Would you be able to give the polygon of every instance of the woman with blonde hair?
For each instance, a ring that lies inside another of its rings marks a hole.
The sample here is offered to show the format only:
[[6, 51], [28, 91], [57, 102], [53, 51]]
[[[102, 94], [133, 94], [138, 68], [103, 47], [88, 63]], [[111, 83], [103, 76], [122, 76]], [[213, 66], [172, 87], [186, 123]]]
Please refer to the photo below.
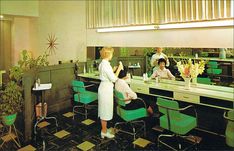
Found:
[[99, 77], [101, 81], [101, 82], [98, 89], [98, 116], [100, 117], [101, 123], [101, 128], [102, 126], [101, 133], [101, 138], [107, 137], [108, 138], [112, 138], [115, 136], [107, 130], [107, 121], [111, 120], [113, 117], [113, 89], [114, 85], [113, 82], [114, 82], [119, 78], [117, 78], [120, 71], [123, 70], [123, 66], [121, 62], [119, 64], [115, 73], [114, 72], [111, 66], [109, 61], [112, 59], [113, 55], [114, 49], [110, 47], [105, 47], [101, 49], [100, 53], [102, 60], [99, 66]]

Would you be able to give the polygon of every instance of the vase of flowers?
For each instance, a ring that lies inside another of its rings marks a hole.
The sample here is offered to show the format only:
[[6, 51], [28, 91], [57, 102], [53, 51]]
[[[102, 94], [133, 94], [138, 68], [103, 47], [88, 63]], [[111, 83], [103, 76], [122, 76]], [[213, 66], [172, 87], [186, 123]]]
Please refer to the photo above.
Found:
[[187, 77], [183, 78], [185, 82], [185, 89], [190, 89], [190, 84], [191, 86], [190, 82], [191, 84], [191, 78], [185, 78]]
[[193, 82], [196, 82], [196, 79], [198, 75], [203, 73], [205, 68], [205, 61], [201, 60], [199, 61], [195, 61], [194, 59], [194, 62], [190, 59], [186, 60], [182, 60], [177, 62], [177, 66], [180, 73], [180, 76], [184, 79], [185, 83], [186, 90], [187, 89], [191, 88], [190, 87], [191, 78], [192, 79], [194, 79]]

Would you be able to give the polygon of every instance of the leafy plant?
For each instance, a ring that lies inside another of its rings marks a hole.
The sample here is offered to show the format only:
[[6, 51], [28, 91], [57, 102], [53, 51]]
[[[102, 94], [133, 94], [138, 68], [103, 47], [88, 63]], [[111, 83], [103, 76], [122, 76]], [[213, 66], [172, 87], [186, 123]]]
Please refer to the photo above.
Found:
[[16, 113], [21, 111], [22, 109], [23, 102], [22, 87], [22, 77], [24, 72], [32, 69], [35, 70], [42, 66], [47, 66], [49, 63], [47, 59], [49, 55], [46, 53], [37, 57], [38, 58], [34, 58], [30, 56], [27, 50], [23, 50], [21, 54], [22, 55], [22, 59], [18, 61], [18, 65], [17, 66], [13, 66], [9, 71], [10, 71], [9, 77], [11, 81], [7, 83], [7, 84], [4, 89], [0, 92], [0, 115], [8, 115]]
[[27, 50], [23, 50], [21, 54], [22, 55], [22, 59], [18, 61], [19, 66], [25, 71], [31, 69], [36, 69], [40, 67], [41, 66], [48, 66], [49, 63], [47, 59], [49, 55], [49, 53], [48, 55], [45, 51], [44, 54], [41, 55], [36, 58], [30, 57], [30, 56]]
[[22, 77], [23, 73], [23, 69], [18, 66], [13, 66], [10, 70], [9, 68], [10, 74], [9, 75], [10, 79], [17, 82], [21, 82]]
[[10, 115], [19, 112], [21, 112], [23, 103], [22, 88], [14, 81], [10, 81], [6, 86], [4, 90], [0, 91], [0, 115]]
[[22, 58], [22, 59], [18, 61], [18, 65], [17, 66], [13, 66], [10, 70], [10, 75], [9, 75], [11, 80], [17, 81], [17, 83], [20, 83], [21, 79], [22, 81], [22, 76], [25, 71], [32, 70], [30, 69], [37, 70], [39, 67], [44, 66], [49, 66], [48, 57], [50, 55], [45, 52], [41, 55], [36, 58], [31, 57], [26, 49], [21, 52]]
[[145, 56], [151, 57], [155, 52], [155, 48], [145, 48], [143, 49], [144, 53], [144, 57]]

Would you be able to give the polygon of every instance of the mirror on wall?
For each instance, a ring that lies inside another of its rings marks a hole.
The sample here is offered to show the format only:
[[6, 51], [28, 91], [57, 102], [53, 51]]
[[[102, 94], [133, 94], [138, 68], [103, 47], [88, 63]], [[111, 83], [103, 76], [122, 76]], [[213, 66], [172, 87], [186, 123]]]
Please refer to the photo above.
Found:
[[[193, 61], [196, 60], [205, 60], [206, 62], [205, 70], [202, 75], [197, 76], [201, 79], [206, 78], [210, 79], [210, 83], [206, 84], [212, 84], [225, 86], [234, 87], [234, 60], [233, 62], [234, 56], [234, 49], [232, 48], [177, 48], [167, 47], [163, 49], [163, 53], [167, 55], [168, 59], [169, 59], [170, 65], [167, 67], [176, 78], [176, 80], [183, 80], [180, 75], [176, 63], [181, 60], [188, 60], [190, 57]], [[144, 72], [149, 74], [148, 75], [152, 74], [153, 70], [150, 64], [150, 60], [152, 55], [156, 52], [155, 48], [149, 47], [114, 47], [115, 50], [113, 58], [111, 62], [112, 66], [117, 65], [119, 61], [122, 61], [124, 65], [135, 69], [130, 69], [131, 73], [137, 76], [142, 76]], [[87, 47], [87, 63], [93, 65], [97, 66], [100, 61], [100, 56], [99, 52], [102, 47]], [[211, 73], [209, 67], [208, 62], [217, 62], [217, 67], [215, 67], [221, 71], [219, 74]]]

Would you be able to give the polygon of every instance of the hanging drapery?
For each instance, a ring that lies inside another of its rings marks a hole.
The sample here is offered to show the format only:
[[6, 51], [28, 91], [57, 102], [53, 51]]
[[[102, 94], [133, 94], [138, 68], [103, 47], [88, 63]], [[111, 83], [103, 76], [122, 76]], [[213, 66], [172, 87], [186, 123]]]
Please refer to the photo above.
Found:
[[11, 33], [12, 28], [11, 21], [9, 20], [0, 20], [0, 70], [8, 70], [12, 65], [12, 52]]
[[225, 19], [234, 17], [234, 12], [233, 7], [234, 3], [233, 0], [87, 0], [87, 27], [90, 28], [111, 27], [124, 26], [134, 25], [157, 24], [175, 23], [182, 22], [188, 22], [201, 21], [214, 20]]

